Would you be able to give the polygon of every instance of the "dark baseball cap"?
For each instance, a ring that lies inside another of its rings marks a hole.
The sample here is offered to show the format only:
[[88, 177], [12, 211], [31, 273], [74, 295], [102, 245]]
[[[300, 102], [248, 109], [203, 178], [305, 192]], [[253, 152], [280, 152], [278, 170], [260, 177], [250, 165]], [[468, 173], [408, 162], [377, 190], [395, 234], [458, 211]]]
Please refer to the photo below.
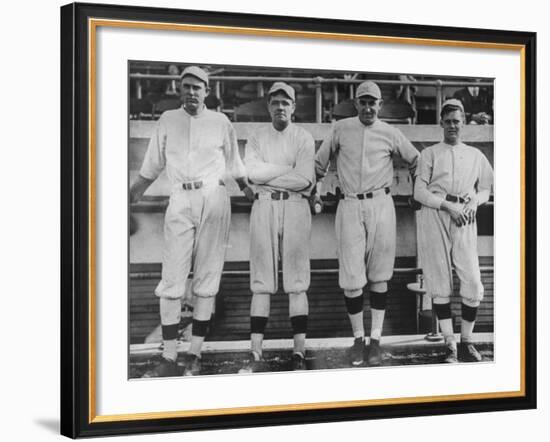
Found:
[[195, 77], [202, 81], [208, 86], [208, 75], [204, 70], [197, 66], [187, 66], [183, 71], [180, 77], [182, 79], [186, 76], [190, 75]]
[[295, 90], [289, 85], [283, 82], [275, 82], [271, 87], [268, 92], [268, 96], [270, 96], [275, 93], [279, 91], [281, 91], [285, 93], [291, 100], [295, 101]]

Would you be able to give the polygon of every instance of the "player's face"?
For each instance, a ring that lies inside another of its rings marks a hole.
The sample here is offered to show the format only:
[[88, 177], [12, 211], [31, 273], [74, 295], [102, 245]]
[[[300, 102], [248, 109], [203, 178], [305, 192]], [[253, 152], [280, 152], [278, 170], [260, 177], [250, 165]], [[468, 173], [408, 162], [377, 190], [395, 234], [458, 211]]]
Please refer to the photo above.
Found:
[[443, 129], [444, 135], [444, 141], [448, 144], [453, 145], [457, 144], [460, 140], [460, 133], [462, 128], [464, 124], [462, 112], [459, 110], [454, 110], [456, 111], [449, 112], [443, 115], [440, 124]]
[[203, 107], [205, 99], [209, 91], [204, 82], [193, 76], [187, 75], [182, 79], [181, 86], [181, 97], [185, 108], [190, 114], [194, 115]]
[[295, 102], [282, 92], [278, 92], [271, 95], [268, 102], [268, 110], [272, 120], [273, 125], [277, 128], [285, 128], [291, 121], [292, 116], [295, 110]]
[[360, 97], [355, 100], [355, 106], [358, 112], [359, 119], [363, 124], [368, 126], [373, 124], [378, 118], [378, 115], [382, 104], [382, 100], [367, 95]]

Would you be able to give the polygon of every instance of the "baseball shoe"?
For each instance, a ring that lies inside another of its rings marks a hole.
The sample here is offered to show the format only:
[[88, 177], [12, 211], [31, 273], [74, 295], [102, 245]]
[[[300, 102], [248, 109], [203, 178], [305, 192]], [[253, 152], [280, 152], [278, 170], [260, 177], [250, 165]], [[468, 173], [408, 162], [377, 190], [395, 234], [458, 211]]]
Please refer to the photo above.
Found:
[[184, 376], [195, 376], [200, 374], [201, 368], [201, 358], [196, 355], [192, 354], [188, 354], [186, 357], [185, 367], [184, 372]]
[[364, 361], [365, 341], [363, 337], [355, 338], [353, 346], [350, 349], [350, 356], [352, 366], [357, 366], [362, 365]]
[[264, 371], [264, 367], [265, 361], [262, 356], [257, 353], [253, 351], [250, 354], [249, 360], [245, 364], [239, 371], [238, 373], [241, 374], [251, 373]]
[[447, 363], [458, 363], [457, 351], [457, 347], [456, 342], [453, 341], [446, 344], [445, 355], [444, 362]]
[[377, 366], [381, 365], [382, 359], [382, 352], [380, 346], [380, 341], [376, 339], [371, 339], [368, 348], [368, 354], [367, 361], [369, 366]]
[[292, 369], [295, 371], [307, 370], [306, 361], [304, 356], [300, 353], [293, 353], [292, 358]]
[[466, 342], [462, 342], [458, 344], [458, 359], [463, 362], [478, 362], [482, 361], [482, 357], [473, 345], [473, 344]]
[[160, 360], [157, 361], [152, 369], [148, 370], [142, 377], [144, 378], [165, 377], [171, 377], [180, 376], [181, 374], [176, 362], [165, 358], [160, 356]]

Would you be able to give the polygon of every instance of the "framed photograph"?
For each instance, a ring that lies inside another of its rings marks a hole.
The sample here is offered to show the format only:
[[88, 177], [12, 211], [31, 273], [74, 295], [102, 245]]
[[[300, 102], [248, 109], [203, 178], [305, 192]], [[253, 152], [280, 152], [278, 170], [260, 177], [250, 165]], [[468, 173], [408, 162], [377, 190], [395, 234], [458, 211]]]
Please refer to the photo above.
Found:
[[536, 38], [535, 33], [74, 3], [61, 7], [61, 253], [61, 434], [73, 437], [229, 428], [536, 408], [536, 222]]

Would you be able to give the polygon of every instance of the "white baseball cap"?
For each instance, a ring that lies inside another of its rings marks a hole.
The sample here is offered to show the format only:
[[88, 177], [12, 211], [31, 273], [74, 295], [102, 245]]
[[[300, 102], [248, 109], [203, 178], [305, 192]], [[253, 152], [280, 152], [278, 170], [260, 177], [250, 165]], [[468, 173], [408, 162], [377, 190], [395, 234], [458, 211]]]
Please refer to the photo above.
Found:
[[195, 77], [202, 81], [208, 86], [208, 75], [204, 70], [197, 66], [187, 66], [183, 71], [180, 77], [182, 79], [186, 76], [190, 75]]
[[295, 101], [295, 90], [289, 85], [283, 82], [275, 82], [271, 87], [268, 92], [268, 97], [276, 92], [281, 91], [285, 93], [291, 100]]
[[464, 107], [462, 102], [458, 99], [453, 98], [444, 101], [441, 108], [442, 110], [447, 106], [455, 107], [459, 108], [463, 113], [464, 111]]
[[359, 85], [356, 91], [356, 98], [364, 96], [369, 96], [373, 97], [377, 99], [381, 99], [382, 95], [380, 89], [377, 84], [369, 80], [364, 82]]

